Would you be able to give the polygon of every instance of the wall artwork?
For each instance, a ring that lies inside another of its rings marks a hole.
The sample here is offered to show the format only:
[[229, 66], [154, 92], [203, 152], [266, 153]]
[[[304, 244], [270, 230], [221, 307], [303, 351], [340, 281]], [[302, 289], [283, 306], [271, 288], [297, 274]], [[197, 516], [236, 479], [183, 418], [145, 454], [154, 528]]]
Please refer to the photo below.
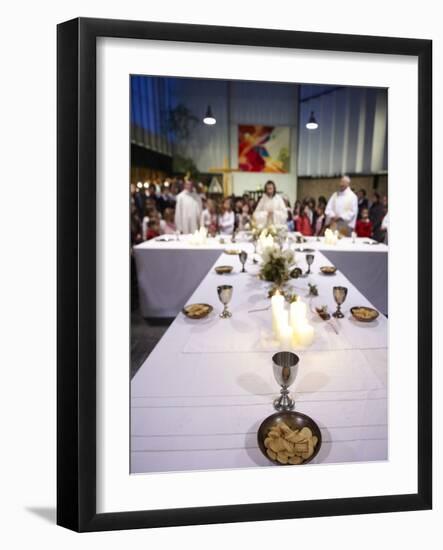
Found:
[[290, 127], [283, 127], [256, 125], [239, 125], [238, 132], [238, 167], [241, 171], [252, 172], [288, 173], [290, 168]]

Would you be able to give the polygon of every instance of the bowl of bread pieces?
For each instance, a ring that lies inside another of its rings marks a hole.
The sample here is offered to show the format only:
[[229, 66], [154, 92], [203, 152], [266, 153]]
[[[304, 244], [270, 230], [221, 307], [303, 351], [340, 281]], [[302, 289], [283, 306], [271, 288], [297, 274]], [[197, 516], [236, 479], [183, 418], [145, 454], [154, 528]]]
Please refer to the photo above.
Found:
[[261, 424], [257, 433], [258, 445], [263, 454], [273, 463], [277, 465], [301, 465], [306, 464], [313, 460], [318, 453], [322, 443], [321, 431], [315, 421], [305, 414], [295, 411], [285, 411], [276, 413], [266, 418]]

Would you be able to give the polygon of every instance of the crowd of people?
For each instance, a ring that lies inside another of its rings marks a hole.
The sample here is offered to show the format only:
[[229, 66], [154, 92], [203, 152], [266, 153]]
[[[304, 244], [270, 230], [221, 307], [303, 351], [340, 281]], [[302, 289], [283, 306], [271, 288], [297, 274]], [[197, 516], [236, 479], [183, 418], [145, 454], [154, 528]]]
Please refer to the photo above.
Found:
[[131, 236], [132, 244], [137, 244], [164, 234], [193, 233], [202, 226], [207, 229], [209, 235], [228, 234], [238, 231], [251, 229], [254, 225], [263, 226], [269, 224], [287, 224], [289, 231], [296, 231], [305, 236], [322, 236], [328, 227], [336, 229], [345, 236], [349, 236], [354, 232], [359, 237], [369, 237], [381, 242], [387, 242], [388, 230], [388, 208], [387, 197], [374, 192], [370, 201], [364, 189], [355, 192], [351, 187], [351, 179], [347, 176], [342, 176], [337, 190], [328, 200], [322, 195], [316, 200], [310, 197], [299, 200], [292, 207], [288, 198], [278, 193], [275, 183], [271, 181], [266, 182], [263, 194], [258, 201], [248, 193], [216, 199], [208, 197], [206, 188], [201, 182], [196, 185], [189, 179], [167, 178], [162, 182], [152, 182], [143, 186], [131, 184]]

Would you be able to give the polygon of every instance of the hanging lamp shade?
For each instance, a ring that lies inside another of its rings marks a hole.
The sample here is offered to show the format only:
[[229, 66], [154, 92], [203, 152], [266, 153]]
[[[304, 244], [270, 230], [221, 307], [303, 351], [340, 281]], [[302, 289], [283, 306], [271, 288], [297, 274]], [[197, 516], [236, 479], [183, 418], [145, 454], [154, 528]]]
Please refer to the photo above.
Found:
[[203, 122], [208, 125], [212, 125], [216, 124], [216, 120], [212, 112], [211, 106], [209, 105], [208, 105], [205, 117], [203, 118]]
[[306, 128], [310, 130], [313, 130], [318, 128], [318, 126], [319, 126], [314, 114], [314, 110], [313, 112], [312, 110], [308, 121], [306, 124]]

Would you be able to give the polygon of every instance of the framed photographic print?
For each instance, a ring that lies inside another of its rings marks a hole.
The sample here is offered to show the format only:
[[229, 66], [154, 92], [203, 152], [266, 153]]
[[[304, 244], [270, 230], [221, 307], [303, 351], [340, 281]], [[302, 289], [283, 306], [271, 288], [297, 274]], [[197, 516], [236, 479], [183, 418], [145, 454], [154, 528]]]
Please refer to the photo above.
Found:
[[90, 531], [429, 509], [432, 504], [432, 314], [431, 151], [432, 43], [428, 40], [81, 18], [58, 26], [58, 524], [77, 531]]

